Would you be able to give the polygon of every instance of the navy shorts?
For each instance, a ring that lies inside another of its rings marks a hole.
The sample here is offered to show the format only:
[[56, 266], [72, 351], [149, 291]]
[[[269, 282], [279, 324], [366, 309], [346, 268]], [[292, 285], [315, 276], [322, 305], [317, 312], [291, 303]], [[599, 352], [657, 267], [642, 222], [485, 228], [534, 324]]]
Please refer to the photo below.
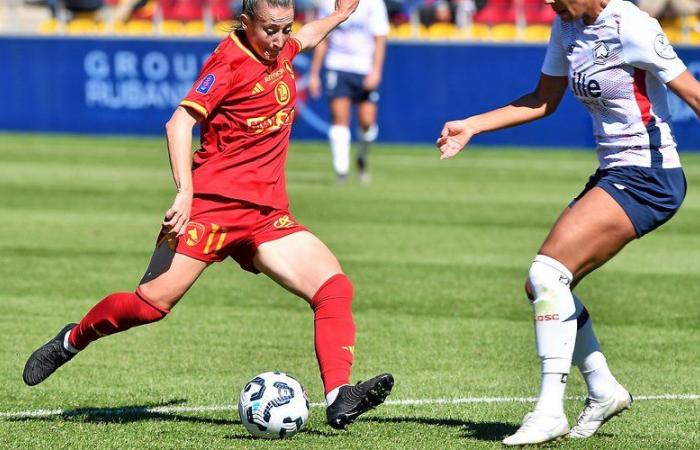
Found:
[[379, 93], [376, 91], [368, 91], [363, 88], [363, 83], [365, 75], [341, 71], [330, 70], [326, 72], [326, 96], [331, 99], [338, 98], [350, 98], [354, 103], [368, 101], [377, 103], [379, 99]]
[[684, 173], [682, 168], [663, 169], [634, 166], [625, 166], [597, 170], [590, 178], [584, 189], [574, 200], [570, 206], [583, 197], [588, 191], [597, 186], [603, 189], [614, 198], [617, 203], [621, 206], [633, 223], [638, 238], [659, 227], [671, 218], [679, 208], [686, 195], [687, 185]]

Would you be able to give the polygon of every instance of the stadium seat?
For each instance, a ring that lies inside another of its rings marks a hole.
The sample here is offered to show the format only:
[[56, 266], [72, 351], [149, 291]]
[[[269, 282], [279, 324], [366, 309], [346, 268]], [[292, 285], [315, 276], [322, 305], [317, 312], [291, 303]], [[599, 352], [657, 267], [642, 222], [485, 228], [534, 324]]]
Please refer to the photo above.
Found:
[[206, 31], [206, 26], [204, 22], [200, 20], [196, 20], [194, 21], [189, 21], [185, 23], [183, 31], [185, 35], [190, 36], [203, 36]]
[[213, 24], [213, 33], [217, 36], [224, 36], [230, 33], [235, 25], [235, 21], [223, 21]]
[[55, 34], [59, 32], [61, 28], [61, 24], [59, 20], [52, 18], [40, 23], [38, 27], [38, 33], [44, 35], [48, 35]]
[[513, 41], [517, 38], [518, 34], [518, 28], [513, 24], [505, 23], [503, 24], [497, 24], [491, 27], [491, 39], [496, 42], [502, 42]]
[[209, 0], [210, 5], [213, 19], [216, 22], [225, 21], [229, 21], [234, 19], [233, 12], [230, 7], [231, 0]]
[[696, 30], [691, 30], [688, 35], [688, 44], [695, 46], [696, 46], [700, 45], [700, 31]]
[[515, 23], [516, 19], [514, 4], [514, 0], [488, 0], [486, 6], [476, 13], [473, 17], [473, 22], [489, 25], [493, 25], [503, 23]]
[[168, 20], [177, 20], [185, 22], [203, 19], [204, 0], [159, 0], [159, 5], [162, 11], [163, 19]]
[[551, 27], [548, 25], [540, 25], [528, 25], [525, 29], [523, 35], [523, 39], [528, 42], [548, 42], [551, 32]]
[[398, 39], [410, 39], [414, 37], [418, 34], [418, 30], [410, 23], [406, 22], [398, 25], [394, 27], [390, 30], [390, 37]]
[[435, 23], [427, 28], [427, 38], [433, 40], [451, 40], [457, 38], [458, 34], [456, 25], [449, 23]]
[[677, 27], [664, 27], [664, 31], [669, 40], [673, 44], [677, 44], [682, 43], [683, 39], [683, 34], [681, 28]]
[[91, 19], [85, 18], [77, 18], [67, 23], [66, 28], [66, 32], [70, 35], [93, 35], [100, 34], [101, 31], [104, 30], [104, 23], [101, 28], [99, 23]]
[[487, 41], [491, 39], [491, 28], [484, 24], [474, 23], [471, 27], [467, 28], [471, 39], [479, 41]]
[[155, 28], [152, 22], [143, 20], [131, 20], [126, 23], [124, 30], [127, 35], [150, 35], [154, 34]]
[[185, 34], [185, 23], [175, 20], [164, 20], [160, 25], [160, 33], [167, 35], [181, 35]]
[[524, 18], [527, 24], [551, 24], [556, 16], [556, 14], [552, 8], [552, 7], [546, 4], [541, 0], [522, 0], [522, 6]]

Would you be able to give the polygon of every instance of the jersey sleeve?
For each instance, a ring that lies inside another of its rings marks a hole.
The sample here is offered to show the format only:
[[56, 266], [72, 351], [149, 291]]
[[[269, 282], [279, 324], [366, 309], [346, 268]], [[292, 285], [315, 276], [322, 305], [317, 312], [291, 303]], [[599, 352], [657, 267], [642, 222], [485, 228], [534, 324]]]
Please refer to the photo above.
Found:
[[236, 72], [231, 68], [231, 64], [225, 59], [221, 53], [215, 52], [205, 63], [201, 71], [197, 80], [187, 95], [180, 103], [181, 105], [197, 111], [204, 119], [214, 110], [231, 91]]
[[624, 18], [620, 24], [620, 37], [622, 45], [624, 62], [632, 66], [649, 72], [665, 84], [671, 81], [686, 70], [686, 66], [676, 54], [659, 24], [657, 20], [645, 15], [639, 18], [631, 17]]
[[370, 31], [374, 36], [387, 36], [390, 30], [390, 26], [386, 7], [383, 1], [372, 2], [374, 8], [370, 17], [369, 24], [368, 23]]
[[546, 52], [541, 72], [546, 75], [553, 76], [568, 76], [569, 64], [562, 39], [561, 24], [560, 18], [558, 16], [554, 22], [551, 29], [551, 34], [548, 46]]

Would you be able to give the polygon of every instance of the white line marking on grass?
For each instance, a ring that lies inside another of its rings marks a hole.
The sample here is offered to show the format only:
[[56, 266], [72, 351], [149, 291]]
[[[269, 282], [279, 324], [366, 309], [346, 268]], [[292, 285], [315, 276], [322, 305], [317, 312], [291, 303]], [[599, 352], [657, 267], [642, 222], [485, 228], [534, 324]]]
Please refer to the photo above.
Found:
[[[70, 417], [90, 414], [104, 416], [123, 416], [145, 414], [192, 413], [230, 411], [238, 409], [236, 405], [227, 404], [225, 405], [201, 406], [168, 406], [141, 408], [89, 408], [21, 411], [17, 412], [0, 412], [0, 418], [9, 419], [22, 419], [55, 417], [59, 416]], [[437, 399], [421, 399], [387, 400], [385, 405], [404, 406], [443, 405], [503, 403], [534, 403], [537, 399], [533, 397], [471, 397], [473, 398]], [[634, 401], [677, 400], [700, 400], [700, 394], [657, 394], [659, 395], [634, 396]], [[312, 403], [311, 407], [326, 407], [325, 403]], [[582, 400], [582, 397], [567, 397], [567, 400]]]

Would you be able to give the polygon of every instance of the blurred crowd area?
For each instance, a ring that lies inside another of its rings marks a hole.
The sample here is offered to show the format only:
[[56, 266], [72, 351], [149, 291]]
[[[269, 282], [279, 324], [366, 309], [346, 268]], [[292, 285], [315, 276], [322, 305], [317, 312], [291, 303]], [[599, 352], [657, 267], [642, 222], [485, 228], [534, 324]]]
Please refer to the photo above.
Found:
[[[242, 0], [5, 0], [0, 7], [0, 33], [7, 34], [160, 36], [207, 36], [222, 35], [230, 31], [240, 11]], [[367, 1], [384, 1], [392, 24], [389, 39], [402, 40], [452, 40], [545, 42], [549, 39], [550, 25], [555, 16], [553, 9], [541, 0], [362, 0]], [[635, 0], [639, 7], [660, 20], [671, 42], [700, 45], [700, 0]], [[296, 0], [296, 27], [317, 17], [316, 0]]]

